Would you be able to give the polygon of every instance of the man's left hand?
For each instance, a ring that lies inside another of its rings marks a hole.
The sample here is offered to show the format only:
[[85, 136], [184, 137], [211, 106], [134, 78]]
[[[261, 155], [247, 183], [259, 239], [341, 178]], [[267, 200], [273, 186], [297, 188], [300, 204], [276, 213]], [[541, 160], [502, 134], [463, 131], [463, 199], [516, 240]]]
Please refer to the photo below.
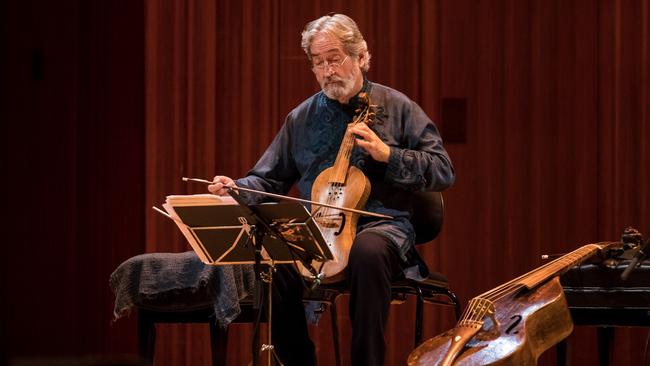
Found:
[[365, 123], [359, 123], [349, 128], [351, 132], [358, 137], [356, 139], [356, 144], [370, 154], [374, 160], [381, 162], [388, 163], [390, 152], [390, 147], [383, 142]]

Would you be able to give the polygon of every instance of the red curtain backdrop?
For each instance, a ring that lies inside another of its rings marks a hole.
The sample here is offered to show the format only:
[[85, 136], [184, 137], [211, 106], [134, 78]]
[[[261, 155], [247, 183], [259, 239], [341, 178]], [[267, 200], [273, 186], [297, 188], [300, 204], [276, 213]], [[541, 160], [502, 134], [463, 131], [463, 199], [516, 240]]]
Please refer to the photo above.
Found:
[[[365, 34], [373, 57], [369, 78], [402, 91], [417, 101], [452, 139], [446, 143], [458, 172], [457, 184], [444, 194], [447, 208], [444, 231], [435, 243], [420, 248], [431, 267], [446, 274], [463, 301], [542, 264], [541, 254], [567, 252], [585, 243], [617, 238], [625, 224], [648, 230], [648, 149], [648, 7], [645, 2], [573, 1], [495, 1], [476, 3], [472, 1], [403, 1], [317, 2], [258, 2], [250, 0], [236, 3], [228, 1], [214, 3], [177, 1], [163, 9], [157, 1], [146, 1], [147, 37], [147, 194], [152, 203], [167, 194], [197, 189], [178, 182], [180, 175], [193, 173], [206, 178], [218, 173], [237, 177], [246, 173], [267, 146], [291, 108], [318, 89], [298, 42], [304, 23], [332, 10], [353, 16]], [[412, 304], [393, 307], [388, 330], [388, 364], [402, 364], [410, 351]], [[147, 250], [167, 250], [173, 225], [151, 214], [147, 220]], [[170, 359], [194, 360], [194, 347], [206, 347], [208, 343], [180, 330], [164, 342], [187, 342], [183, 349], [168, 349]], [[621, 330], [614, 356], [623, 364], [634, 364], [628, 347], [641, 349], [640, 332]], [[249, 328], [239, 325], [231, 335], [232, 366], [248, 360]], [[430, 337], [452, 326], [450, 313], [429, 307], [424, 336]], [[331, 364], [328, 322], [313, 330], [322, 364]], [[591, 329], [578, 329], [570, 344], [595, 350], [595, 332]], [[342, 341], [345, 360], [349, 360], [350, 329], [344, 327]], [[595, 362], [595, 354], [573, 352], [574, 362]], [[346, 324], [347, 300], [339, 303], [340, 324]], [[214, 113], [196, 117], [209, 106], [216, 106]], [[188, 247], [180, 240], [173, 248], [183, 250]]]
[[[319, 89], [298, 42], [304, 23], [332, 11], [345, 13], [357, 20], [373, 55], [369, 79], [398, 89], [414, 99], [438, 123], [457, 172], [457, 183], [445, 193], [446, 213], [444, 229], [438, 240], [419, 248], [432, 269], [445, 273], [463, 302], [541, 264], [540, 254], [568, 252], [588, 242], [617, 239], [624, 226], [633, 226], [650, 236], [650, 111], [649, 50], [650, 6], [645, 0], [455, 1], [226, 1], [38, 1], [10, 1], [0, 13], [5, 57], [0, 57], [4, 91], [1, 130], [7, 226], [5, 252], [0, 258], [0, 365], [24, 360], [115, 356], [136, 353], [135, 316], [111, 324], [112, 298], [106, 281], [120, 261], [144, 252], [190, 250], [173, 224], [150, 208], [163, 202], [166, 195], [204, 192], [204, 186], [181, 182], [183, 176], [210, 178], [216, 174], [240, 177], [255, 163], [294, 106]], [[159, 327], [156, 365], [209, 364], [209, 336], [205, 325]], [[391, 308], [387, 337], [389, 366], [403, 364], [412, 348], [414, 302]], [[617, 329], [612, 365], [638, 365], [648, 329]], [[568, 342], [574, 364], [596, 364], [596, 336], [593, 328], [577, 327]], [[229, 365], [243, 365], [250, 359], [251, 326], [236, 325], [229, 335]], [[321, 365], [333, 364], [328, 313], [311, 331]], [[454, 326], [451, 311], [428, 305], [425, 310], [425, 339]], [[338, 304], [344, 360], [348, 365], [350, 333], [346, 298]], [[544, 355], [540, 364], [554, 365], [553, 350]]]

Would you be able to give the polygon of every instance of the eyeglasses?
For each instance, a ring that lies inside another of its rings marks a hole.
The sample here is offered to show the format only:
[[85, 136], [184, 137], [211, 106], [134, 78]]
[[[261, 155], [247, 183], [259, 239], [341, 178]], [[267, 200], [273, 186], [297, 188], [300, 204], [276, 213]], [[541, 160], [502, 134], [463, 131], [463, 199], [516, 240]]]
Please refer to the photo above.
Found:
[[312, 63], [312, 68], [316, 70], [323, 71], [327, 71], [330, 67], [333, 69], [337, 69], [343, 65], [347, 61], [348, 57], [347, 55], [341, 60], [339, 55], [337, 55], [332, 58], [328, 60], [319, 59], [315, 62]]

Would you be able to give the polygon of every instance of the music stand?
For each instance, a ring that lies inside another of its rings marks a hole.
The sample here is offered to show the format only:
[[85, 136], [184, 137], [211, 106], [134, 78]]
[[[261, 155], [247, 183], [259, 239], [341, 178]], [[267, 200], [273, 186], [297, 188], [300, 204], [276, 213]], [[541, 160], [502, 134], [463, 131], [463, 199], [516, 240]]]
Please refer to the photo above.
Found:
[[[268, 344], [262, 344], [261, 352], [268, 351], [268, 366], [272, 364], [273, 359], [282, 364], [274, 350], [271, 339], [272, 325], [272, 277], [276, 263], [293, 263], [299, 260], [317, 278], [319, 273], [311, 266], [312, 260], [323, 262], [334, 258], [332, 254], [325, 243], [320, 230], [305, 207], [296, 202], [287, 202], [252, 205], [247, 205], [235, 191], [229, 190], [232, 199], [211, 195], [168, 196], [164, 207], [170, 217], [177, 225], [202, 262], [213, 265], [252, 264], [259, 279], [268, 284], [268, 327], [267, 336]], [[262, 263], [268, 264], [268, 272], [264, 273], [261, 268]]]

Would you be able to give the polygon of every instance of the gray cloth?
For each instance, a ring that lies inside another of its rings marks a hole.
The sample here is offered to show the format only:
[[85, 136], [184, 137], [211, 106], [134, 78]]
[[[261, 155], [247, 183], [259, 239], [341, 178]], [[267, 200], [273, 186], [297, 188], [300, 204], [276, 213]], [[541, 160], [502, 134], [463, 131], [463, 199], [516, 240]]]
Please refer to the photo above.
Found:
[[181, 253], [152, 253], [135, 256], [123, 262], [110, 276], [109, 284], [115, 296], [114, 314], [115, 320], [127, 314], [134, 307], [159, 311], [189, 311], [213, 305], [215, 314], [215, 319], [219, 325], [225, 327], [240, 314], [239, 301], [251, 295], [255, 288], [255, 278], [252, 265], [213, 266], [202, 263], [193, 251]]

